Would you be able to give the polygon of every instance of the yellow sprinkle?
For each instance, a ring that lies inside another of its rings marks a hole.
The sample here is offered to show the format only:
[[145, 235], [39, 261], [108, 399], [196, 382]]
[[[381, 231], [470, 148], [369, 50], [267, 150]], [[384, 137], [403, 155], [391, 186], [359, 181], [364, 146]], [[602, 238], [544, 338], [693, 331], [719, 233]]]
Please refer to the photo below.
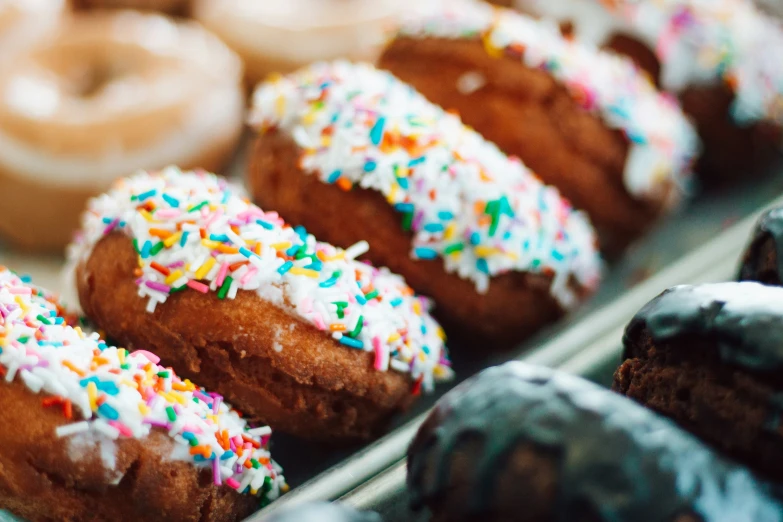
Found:
[[331, 136], [325, 135], [321, 137], [321, 145], [325, 147], [326, 147], [330, 146], [331, 142]]
[[412, 304], [413, 312], [420, 316], [422, 312], [420, 303], [418, 300], [414, 300]]
[[316, 118], [316, 112], [312, 111], [314, 112], [310, 112], [303, 117], [303, 120], [304, 124], [308, 125], [314, 123]]
[[125, 386], [132, 387], [130, 388], [138, 389], [138, 384], [134, 381], [132, 381], [127, 379], [123, 379], [119, 382]]
[[444, 232], [444, 238], [447, 240], [451, 239], [454, 235], [456, 227], [454, 223], [452, 221], [446, 228]]
[[332, 256], [325, 256], [323, 257], [323, 261], [328, 261], [344, 259], [345, 253], [344, 251], [341, 251], [336, 254]]
[[202, 245], [210, 249], [216, 249], [220, 244], [220, 243], [210, 240], [206, 239], [202, 239], [201, 241]]
[[274, 243], [270, 245], [273, 249], [278, 250], [285, 250], [289, 249], [292, 245], [292, 243], [287, 241], [283, 242], [277, 243]]
[[398, 191], [398, 186], [397, 184], [393, 184], [387, 197], [387, 201], [392, 205], [395, 201], [396, 192]]
[[397, 332], [395, 332], [389, 336], [387, 340], [388, 343], [392, 343], [400, 339], [401, 335]]
[[320, 272], [311, 269], [307, 269], [299, 267], [292, 267], [289, 272], [296, 275], [304, 275], [313, 278], [317, 278]]
[[443, 327], [438, 326], [436, 330], [436, 333], [440, 339], [444, 341], [446, 340], [446, 336], [445, 331], [441, 328]]
[[26, 313], [29, 309], [19, 295], [15, 296], [15, 300], [16, 302], [20, 307]]
[[492, 247], [480, 246], [476, 246], [474, 249], [475, 254], [480, 257], [489, 257], [496, 254], [501, 252], [497, 249]]
[[175, 400], [173, 401], [175, 401], [182, 405], [186, 405], [186, 399], [180, 393], [176, 392], [170, 392], [167, 394]]
[[84, 338], [84, 334], [82, 330], [79, 326], [76, 326], [72, 329], [76, 332], [79, 337], [83, 339]]
[[212, 268], [216, 262], [214, 257], [210, 257], [195, 273], [196, 279], [204, 279], [208, 273]]
[[125, 362], [126, 350], [123, 348], [121, 348], [117, 350], [119, 361], [121, 365], [126, 363]]
[[163, 241], [166, 248], [170, 248], [172, 246], [180, 240], [182, 234], [181, 232], [177, 232], [177, 233], [170, 236]]
[[276, 110], [278, 116], [282, 117], [285, 112], [286, 100], [285, 98], [282, 94], [277, 97], [275, 106]]
[[91, 410], [96, 412], [97, 408], [97, 387], [94, 381], [90, 381], [87, 386], [88, 396]]
[[155, 222], [155, 220], [153, 216], [145, 209], [140, 209], [139, 212], [148, 222]]
[[280, 488], [281, 492], [285, 493], [289, 491], [290, 490], [290, 486], [288, 484], [284, 483]]
[[139, 410], [142, 415], [146, 415], [150, 412], [150, 408], [143, 402], [139, 402], [138, 407]]
[[175, 270], [175, 271], [171, 273], [167, 278], [166, 276], [165, 282], [167, 285], [171, 285], [178, 280], [183, 276], [183, 272], [180, 270]]
[[439, 366], [437, 366], [433, 368], [433, 375], [436, 377], [442, 377], [445, 375], [445, 371], [443, 367]]
[[209, 415], [205, 416], [210, 420], [216, 425], [218, 425], [219, 424], [217, 416], [213, 414], [209, 414]]

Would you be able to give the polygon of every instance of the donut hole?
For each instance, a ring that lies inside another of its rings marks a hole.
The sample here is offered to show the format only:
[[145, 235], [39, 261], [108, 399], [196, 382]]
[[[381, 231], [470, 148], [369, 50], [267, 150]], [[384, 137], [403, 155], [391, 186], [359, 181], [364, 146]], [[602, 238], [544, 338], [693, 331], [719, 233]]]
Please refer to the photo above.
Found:
[[74, 69], [70, 72], [68, 80], [69, 90], [73, 96], [83, 99], [93, 98], [101, 93], [111, 84], [119, 80], [128, 74], [128, 70], [119, 63], [109, 61], [83, 65]]

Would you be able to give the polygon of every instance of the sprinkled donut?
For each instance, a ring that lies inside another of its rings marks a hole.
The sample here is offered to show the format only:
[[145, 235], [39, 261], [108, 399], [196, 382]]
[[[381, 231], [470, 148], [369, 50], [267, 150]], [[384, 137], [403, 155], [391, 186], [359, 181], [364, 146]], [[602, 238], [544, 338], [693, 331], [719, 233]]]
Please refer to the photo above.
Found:
[[241, 86], [241, 62], [222, 42], [195, 24], [127, 11], [84, 13], [76, 16], [44, 45], [20, 56], [0, 74], [0, 230], [0, 234], [24, 247], [58, 249], [68, 244], [87, 199], [107, 189], [113, 180], [142, 168], [159, 168], [172, 163], [214, 169], [220, 168], [233, 154], [241, 130], [244, 96]]
[[557, 28], [511, 11], [473, 0], [436, 0], [411, 11], [380, 59], [379, 65], [411, 84], [432, 102], [459, 112], [462, 120], [507, 153], [519, 156], [544, 182], [555, 186], [578, 208], [587, 212], [597, 229], [604, 249], [615, 254], [643, 233], [682, 198], [691, 174], [691, 164], [698, 151], [698, 137], [673, 98], [660, 94], [630, 61], [562, 38]]
[[22, 50], [41, 41], [50, 35], [60, 21], [65, 9], [65, 0], [4, 0], [0, 5], [0, 67], [6, 61]]
[[242, 56], [245, 63], [247, 81], [252, 86], [272, 72], [282, 73], [288, 72], [315, 61], [340, 58], [356, 60], [374, 60], [380, 51], [388, 27], [394, 24], [398, 15], [409, 2], [405, 0], [316, 0], [256, 1], [236, 0], [195, 0], [194, 17], [222, 39]]
[[544, 185], [517, 159], [505, 157], [497, 148], [396, 78], [365, 64], [320, 63], [256, 88], [250, 122], [260, 132], [251, 159], [249, 183], [260, 205], [278, 209], [290, 222], [304, 225], [315, 234], [343, 247], [364, 238], [371, 246], [367, 259], [403, 275], [415, 290], [434, 299], [441, 318], [450, 326], [485, 338], [486, 344], [514, 342], [562, 315], [596, 287], [601, 272], [595, 236], [587, 219], [561, 198], [556, 189]]
[[762, 173], [776, 157], [774, 142], [780, 139], [780, 127], [783, 123], [783, 63], [779, 58], [783, 53], [783, 28], [779, 21], [761, 11], [752, 0], [622, 0], [607, 2], [596, 0], [516, 0], [518, 8], [568, 24], [577, 39], [596, 45], [604, 45], [633, 58], [650, 72], [664, 88], [678, 94], [686, 112], [695, 122], [704, 144], [704, 153], [698, 168], [704, 181], [725, 181], [742, 179], [749, 175]]
[[316, 502], [310, 502], [279, 510], [268, 516], [261, 519], [261, 522], [381, 522], [380, 516], [375, 513], [369, 512], [360, 512], [338, 503]]
[[430, 507], [433, 522], [774, 522], [783, 521], [783, 504], [771, 494], [769, 486], [755, 479], [748, 470], [720, 457], [674, 424], [627, 399], [576, 376], [519, 362], [513, 362], [485, 370], [448, 393], [438, 402], [408, 449], [408, 487], [413, 508]]
[[171, 167], [160, 173], [141, 173], [118, 182], [110, 192], [91, 201], [83, 219], [83, 230], [68, 253], [76, 268], [76, 284], [82, 309], [106, 334], [130, 347], [149, 347], [182, 374], [208, 384], [249, 415], [279, 430], [306, 437], [326, 439], [365, 438], [377, 433], [394, 412], [408, 406], [421, 391], [430, 391], [436, 381], [451, 377], [442, 330], [428, 314], [429, 301], [416, 296], [399, 276], [353, 259], [368, 248], [363, 242], [344, 250], [316, 241], [304, 228], [287, 226], [275, 212], [266, 212], [246, 201], [243, 191], [210, 174], [186, 172]]
[[268, 427], [251, 428], [221, 397], [178, 377], [172, 369], [158, 365], [159, 357], [143, 349], [132, 353], [105, 343], [101, 338], [66, 324], [53, 297], [0, 267], [0, 407], [6, 420], [0, 434], [0, 507], [33, 522], [40, 520], [241, 520], [288, 489], [279, 466], [269, 457], [268, 442], [271, 431]]

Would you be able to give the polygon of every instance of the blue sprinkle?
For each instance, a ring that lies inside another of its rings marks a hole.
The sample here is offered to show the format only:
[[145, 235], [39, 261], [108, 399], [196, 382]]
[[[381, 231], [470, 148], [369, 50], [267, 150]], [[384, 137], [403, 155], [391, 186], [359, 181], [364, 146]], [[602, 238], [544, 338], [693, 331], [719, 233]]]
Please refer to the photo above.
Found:
[[226, 450], [220, 458], [220, 460], [227, 460], [234, 456], [234, 452], [231, 450]]
[[423, 227], [425, 231], [433, 233], [440, 232], [442, 232], [444, 229], [443, 225], [439, 223], [428, 223]]
[[112, 223], [113, 221], [113, 219], [107, 216], [102, 219], [102, 222], [107, 225]]
[[184, 247], [187, 243], [188, 238], [189, 234], [189, 231], [184, 231], [182, 234], [180, 241], [180, 246]]
[[207, 459], [204, 458], [203, 455], [199, 454], [193, 455], [194, 462], [205, 462]]
[[399, 177], [395, 179], [401, 187], [406, 190], [409, 188], [409, 183], [408, 178], [403, 177]]
[[178, 208], [180, 204], [179, 200], [169, 195], [164, 193], [162, 197], [171, 207]]
[[511, 235], [511, 231], [509, 230], [507, 230], [503, 235], [503, 239], [506, 240], [510, 239]]
[[364, 171], [366, 172], [370, 172], [374, 171], [377, 165], [377, 163], [373, 160], [369, 160], [365, 162], [364, 167]]
[[402, 304], [403, 300], [402, 298], [398, 297], [390, 301], [390, 303], [392, 307], [396, 307]]
[[483, 273], [488, 274], [489, 274], [489, 269], [487, 261], [483, 258], [479, 258], [476, 263], [477, 267], [478, 270]]
[[338, 279], [334, 278], [330, 278], [326, 280], [320, 283], [319, 282], [319, 287], [324, 288], [329, 288], [335, 285]]
[[287, 272], [293, 267], [293, 263], [290, 261], [285, 261], [277, 270], [277, 271], [280, 275], [284, 275]]
[[557, 261], [562, 261], [564, 258], [563, 254], [560, 252], [556, 250], [553, 250], [551, 253], [553, 259], [554, 259]]
[[228, 242], [229, 240], [228, 236], [224, 234], [210, 234], [210, 240], [220, 242]]
[[105, 417], [111, 420], [115, 420], [119, 419], [119, 415], [117, 411], [107, 403], [105, 402], [98, 407], [98, 412]]
[[301, 247], [301, 245], [293, 245], [286, 250], [286, 254], [290, 257], [292, 257], [298, 252]]
[[115, 383], [111, 381], [101, 381], [97, 376], [92, 376], [87, 378], [80, 380], [80, 385], [86, 388], [89, 383], [91, 382], [95, 384], [97, 389], [101, 391], [110, 395], [116, 395], [119, 393], [119, 389]]
[[197, 438], [194, 433], [187, 431], [186, 431], [181, 434], [183, 438], [184, 438], [189, 441], [192, 440], [196, 440]]
[[361, 341], [351, 338], [345, 335], [340, 338], [340, 343], [353, 348], [359, 349], [363, 349], [364, 345]]
[[454, 217], [453, 213], [449, 211], [439, 211], [437, 215], [438, 215], [439, 219], [444, 220], [452, 220]]
[[481, 238], [480, 234], [477, 232], [473, 232], [470, 236], [470, 243], [475, 246], [480, 244]]
[[30, 275], [24, 274], [26, 275], [23, 275], [19, 278], [25, 283], [31, 283], [32, 281], [32, 279]]
[[[427, 333], [427, 329], [424, 323], [422, 323], [420, 327], [420, 329], [422, 334], [426, 334]], [[428, 353], [430, 352], [425, 352]]]
[[306, 241], [308, 235], [306, 230], [304, 226], [299, 225], [295, 227], [294, 226], [294, 230], [297, 234], [302, 240], [303, 242]]
[[322, 270], [323, 264], [320, 260], [315, 260], [308, 265], [303, 268], [308, 269], [318, 271]]
[[64, 322], [64, 318], [62, 317], [58, 317], [54, 320], [56, 325], [62, 325]]
[[425, 161], [425, 157], [423, 156], [419, 156], [421, 157], [415, 158], [413, 159], [408, 162], [408, 167], [412, 167], [419, 164], [424, 162]]
[[367, 301], [365, 297], [363, 295], [357, 294], [355, 297], [357, 302], [361, 305], [363, 305], [367, 303]]
[[419, 259], [433, 259], [437, 258], [437, 252], [431, 248], [425, 247], [416, 247], [414, 250], [414, 255]]
[[152, 246], [151, 242], [148, 239], [144, 244], [140, 256], [144, 259], [148, 258], [149, 257]]
[[422, 349], [424, 353], [429, 355], [430, 354], [430, 350], [427, 345], [423, 345], [422, 348]]
[[327, 181], [331, 184], [336, 182], [339, 178], [341, 174], [341, 170], [335, 170], [328, 176]]
[[413, 212], [414, 210], [414, 205], [410, 203], [396, 203], [394, 206], [395, 210], [405, 213]]
[[274, 225], [265, 221], [259, 219], [255, 222], [264, 228], [268, 230], [272, 230], [274, 227]]
[[228, 201], [231, 195], [231, 192], [227, 190], [225, 192], [224, 190], [222, 201], [221, 199], [221, 204], [226, 204]]
[[628, 137], [633, 143], [638, 144], [646, 144], [647, 140], [643, 134], [639, 134], [631, 131], [626, 132], [626, 133]]
[[370, 138], [373, 145], [378, 145], [381, 141], [384, 133], [385, 117], [380, 117], [375, 123], [370, 132]]
[[139, 195], [138, 200], [142, 202], [147, 199], [156, 195], [157, 191], [156, 189], [152, 189]]
[[239, 253], [245, 257], [248, 258], [254, 253], [250, 251], [250, 250], [243, 246], [239, 248]]

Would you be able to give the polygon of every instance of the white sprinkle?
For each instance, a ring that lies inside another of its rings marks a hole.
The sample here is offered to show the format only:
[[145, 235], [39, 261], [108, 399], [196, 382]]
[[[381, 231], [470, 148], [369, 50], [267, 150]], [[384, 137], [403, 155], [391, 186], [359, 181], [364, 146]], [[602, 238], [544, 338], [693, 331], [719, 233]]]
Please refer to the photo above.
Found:
[[61, 438], [75, 434], [88, 431], [90, 427], [89, 423], [85, 421], [80, 421], [82, 422], [78, 422], [60, 426], [56, 428], [56, 435]]

